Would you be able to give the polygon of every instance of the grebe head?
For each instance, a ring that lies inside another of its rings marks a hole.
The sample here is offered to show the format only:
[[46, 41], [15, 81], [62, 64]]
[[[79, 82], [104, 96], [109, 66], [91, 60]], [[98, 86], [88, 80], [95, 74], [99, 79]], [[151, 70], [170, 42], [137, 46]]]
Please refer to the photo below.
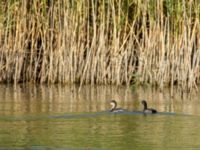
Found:
[[112, 106], [111, 110], [115, 109], [117, 106], [117, 102], [115, 100], [111, 100], [110, 103], [111, 107]]

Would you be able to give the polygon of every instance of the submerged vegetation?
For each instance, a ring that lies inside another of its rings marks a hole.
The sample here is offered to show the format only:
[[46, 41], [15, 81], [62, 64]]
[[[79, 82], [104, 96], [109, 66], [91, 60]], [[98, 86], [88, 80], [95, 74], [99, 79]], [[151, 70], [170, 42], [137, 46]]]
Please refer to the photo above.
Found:
[[162, 0], [158, 1], [154, 0], [143, 1], [139, 0], [103, 0], [99, 1], [95, 0], [29, 0], [11, 0], [9, 1], [1, 0], [0, 13], [0, 82], [11, 82], [16, 83], [23, 82], [56, 83], [71, 83], [90, 84], [146, 84], [155, 85], [162, 89], [166, 86], [173, 87], [175, 85], [183, 89], [191, 89], [200, 83], [200, 2], [197, 0]]

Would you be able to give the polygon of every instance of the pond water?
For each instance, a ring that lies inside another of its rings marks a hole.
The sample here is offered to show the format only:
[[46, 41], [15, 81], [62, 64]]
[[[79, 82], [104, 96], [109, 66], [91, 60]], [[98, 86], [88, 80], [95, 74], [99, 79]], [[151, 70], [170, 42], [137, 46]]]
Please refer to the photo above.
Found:
[[[83, 86], [81, 90], [76, 85], [70, 86], [53, 85], [49, 86], [45, 85], [0, 85], [0, 150], [26, 149], [37, 150], [52, 150], [56, 149], [61, 150], [123, 150], [127, 149], [142, 150], [160, 150], [179, 149], [183, 150], [194, 149], [200, 149], [200, 111], [199, 107], [200, 103], [199, 98], [200, 96], [197, 92], [190, 95], [174, 91], [175, 94], [173, 98], [170, 95], [170, 91], [160, 92], [154, 89], [148, 88], [138, 88], [136, 91], [126, 87], [106, 86]], [[153, 115], [149, 114], [145, 116], [143, 113], [133, 112], [133, 110], [138, 111], [142, 110], [141, 99], [146, 99], [150, 107], [157, 109], [160, 113]], [[106, 111], [110, 109], [109, 101], [114, 98], [118, 103], [119, 107], [122, 107], [128, 110], [128, 112], [122, 113], [113, 113]]]

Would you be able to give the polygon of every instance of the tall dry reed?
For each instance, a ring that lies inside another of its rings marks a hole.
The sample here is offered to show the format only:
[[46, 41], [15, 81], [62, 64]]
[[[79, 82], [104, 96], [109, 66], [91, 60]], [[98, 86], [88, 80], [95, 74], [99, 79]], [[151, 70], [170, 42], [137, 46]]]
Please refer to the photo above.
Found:
[[22, 0], [17, 0], [13, 1], [1, 1], [0, 18], [0, 82], [12, 82], [16, 83], [23, 82], [56, 83], [71, 83], [90, 84], [149, 84], [158, 86], [162, 89], [167, 86], [173, 87], [177, 84], [179, 88], [188, 89], [196, 88], [200, 81], [200, 2], [196, 0], [187, 1], [183, 0], [179, 0], [175, 2], [172, 0], [162, 0], [158, 1], [152, 0], [147, 1], [133, 0], [104, 0], [100, 1], [90, 0], [80, 0], [76, 1], [70, 0], [36, 0], [32, 1]]

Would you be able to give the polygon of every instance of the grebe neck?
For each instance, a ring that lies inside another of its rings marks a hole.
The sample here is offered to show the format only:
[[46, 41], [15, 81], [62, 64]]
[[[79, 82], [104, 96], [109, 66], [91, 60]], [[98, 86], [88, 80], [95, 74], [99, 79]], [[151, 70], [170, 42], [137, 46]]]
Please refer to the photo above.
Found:
[[117, 107], [117, 105], [116, 101], [112, 100], [110, 103], [111, 107], [110, 111], [114, 111]]

